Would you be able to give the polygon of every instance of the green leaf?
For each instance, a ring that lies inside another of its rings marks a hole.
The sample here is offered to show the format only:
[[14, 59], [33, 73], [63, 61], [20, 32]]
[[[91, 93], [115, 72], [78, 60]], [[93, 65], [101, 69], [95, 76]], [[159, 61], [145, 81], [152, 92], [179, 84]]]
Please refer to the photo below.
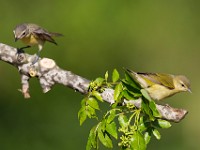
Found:
[[118, 118], [119, 123], [121, 127], [127, 127], [128, 123], [128, 119], [125, 115], [121, 114], [120, 114]]
[[116, 115], [116, 112], [113, 108], [110, 112], [110, 113], [107, 118], [107, 123], [111, 123], [114, 119]]
[[116, 139], [118, 138], [117, 130], [116, 123], [114, 122], [111, 123], [106, 125], [106, 131]]
[[139, 126], [139, 131], [141, 132], [146, 130], [151, 124], [148, 122], [143, 122], [145, 123], [141, 123]]
[[116, 102], [111, 105], [113, 109], [114, 108], [118, 107], [118, 102]]
[[151, 136], [152, 132], [148, 130], [148, 132], [147, 130], [144, 134], [144, 138], [146, 145], [150, 142], [151, 138]]
[[102, 130], [104, 132], [106, 129], [106, 124], [107, 124], [105, 119], [103, 119], [99, 124], [99, 125], [98, 129]]
[[85, 107], [83, 107], [79, 110], [78, 114], [78, 118], [79, 118], [80, 125], [84, 124], [83, 123], [87, 118], [87, 111], [85, 111]]
[[87, 97], [85, 98], [83, 98], [81, 102], [81, 105], [82, 107], [86, 105], [86, 101], [88, 100]]
[[126, 98], [128, 100], [134, 100], [136, 98], [126, 90], [123, 90], [122, 93], [125, 99]]
[[156, 105], [154, 101], [150, 101], [149, 104], [150, 109], [152, 110], [154, 118], [155, 117], [161, 117], [161, 116], [156, 107]]
[[139, 131], [135, 131], [133, 135], [132, 134], [131, 143], [131, 148], [134, 150], [146, 150], [146, 144], [145, 140], [143, 136]]
[[126, 86], [127, 91], [135, 97], [137, 98], [142, 96], [141, 92], [139, 91], [141, 90], [132, 86], [131, 85], [130, 83], [123, 79], [122, 78], [122, 83], [125, 88]]
[[98, 137], [100, 141], [104, 146], [109, 148], [113, 148], [112, 140], [111, 139], [106, 132], [103, 132], [103, 131], [100, 126], [98, 129]]
[[107, 70], [105, 74], [104, 77], [105, 75], [105, 79], [107, 82], [108, 78], [109, 75]]
[[92, 94], [95, 98], [103, 102], [103, 100], [100, 93], [96, 91], [93, 91]]
[[152, 101], [151, 97], [149, 95], [145, 89], [141, 89], [141, 92], [144, 97], [149, 101]]
[[148, 115], [150, 120], [152, 121], [156, 120], [155, 119], [149, 106], [149, 101], [145, 99], [142, 100], [142, 105], [141, 106], [143, 107], [141, 107], [144, 113]]
[[97, 118], [96, 114], [95, 109], [88, 105], [87, 107], [86, 105], [86, 111], [85, 111], [88, 117], [91, 118]]
[[112, 82], [114, 82], [115, 83], [118, 79], [119, 81], [119, 74], [117, 70], [115, 68], [112, 73]]
[[153, 130], [153, 134], [156, 138], [156, 139], [160, 140], [161, 138], [161, 136], [158, 130], [154, 128]]
[[95, 79], [94, 82], [97, 86], [101, 86], [105, 80], [104, 78], [99, 77]]
[[126, 70], [125, 72], [125, 79], [129, 85], [130, 85], [134, 88], [140, 90], [141, 89], [140, 86], [133, 78]]
[[117, 101], [119, 96], [122, 91], [122, 87], [123, 88], [121, 83], [120, 83], [116, 85], [114, 93], [114, 100], [116, 100]]
[[86, 150], [91, 150], [91, 148], [95, 148], [96, 150], [97, 146], [97, 135], [96, 126], [94, 126], [90, 131], [88, 138], [87, 145], [86, 146]]
[[153, 121], [153, 125], [156, 127], [163, 128], [170, 128], [171, 127], [171, 123], [165, 120], [159, 119], [157, 119], [154, 123]]
[[87, 104], [93, 108], [99, 110], [100, 109], [97, 101], [95, 98], [92, 97], [87, 100]]

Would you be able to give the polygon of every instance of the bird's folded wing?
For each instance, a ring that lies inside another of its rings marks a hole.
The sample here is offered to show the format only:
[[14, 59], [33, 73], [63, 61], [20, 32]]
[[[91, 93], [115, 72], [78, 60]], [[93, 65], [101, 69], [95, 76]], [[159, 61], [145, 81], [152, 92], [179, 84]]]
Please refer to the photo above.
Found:
[[170, 89], [174, 89], [174, 87], [172, 75], [168, 74], [156, 73], [139, 73], [139, 74], [151, 82], [153, 82], [153, 83], [162, 85]]

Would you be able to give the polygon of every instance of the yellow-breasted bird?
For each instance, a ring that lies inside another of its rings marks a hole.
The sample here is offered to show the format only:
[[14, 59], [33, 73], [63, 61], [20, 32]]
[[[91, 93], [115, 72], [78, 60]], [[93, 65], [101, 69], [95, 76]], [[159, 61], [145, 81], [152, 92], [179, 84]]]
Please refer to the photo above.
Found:
[[175, 75], [160, 73], [142, 73], [131, 71], [133, 70], [126, 69], [127, 72], [141, 87], [142, 88], [146, 90], [152, 99], [157, 100], [161, 100], [167, 97], [169, 97], [177, 93], [186, 91], [191, 92], [190, 86], [190, 82], [185, 76], [181, 75]]
[[[14, 33], [15, 41], [20, 40], [26, 44], [28, 46], [20, 48], [21, 49], [27, 48], [36, 45], [38, 45], [39, 50], [38, 51], [37, 56], [38, 56], [37, 60], [39, 57], [40, 53], [43, 48], [44, 43], [47, 41], [53, 43], [57, 45], [57, 44], [53, 38], [55, 36], [61, 36], [63, 35], [59, 33], [49, 32], [41, 27], [35, 24], [29, 23], [25, 23], [17, 25], [13, 31]], [[36, 59], [35, 61], [37, 61]]]

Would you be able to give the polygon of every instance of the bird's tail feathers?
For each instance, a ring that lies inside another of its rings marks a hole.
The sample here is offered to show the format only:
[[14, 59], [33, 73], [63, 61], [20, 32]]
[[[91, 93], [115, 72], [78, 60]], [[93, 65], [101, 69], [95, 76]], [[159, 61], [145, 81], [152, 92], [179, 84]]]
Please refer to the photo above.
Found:
[[123, 68], [127, 73], [131, 75], [131, 74], [135, 74], [137, 73], [127, 68], [124, 68], [123, 66]]

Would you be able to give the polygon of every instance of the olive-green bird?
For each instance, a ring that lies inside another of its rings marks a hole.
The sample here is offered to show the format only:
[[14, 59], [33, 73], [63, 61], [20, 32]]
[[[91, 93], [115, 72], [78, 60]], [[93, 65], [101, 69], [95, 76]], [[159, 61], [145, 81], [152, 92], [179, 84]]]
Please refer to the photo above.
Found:
[[37, 60], [39, 57], [40, 53], [43, 48], [44, 43], [47, 41], [53, 43], [57, 45], [57, 44], [53, 38], [55, 36], [62, 36], [62, 34], [58, 33], [49, 32], [45, 29], [35, 24], [29, 23], [25, 23], [17, 25], [13, 31], [14, 33], [15, 41], [20, 40], [28, 46], [20, 48], [21, 49], [27, 48], [33, 46], [38, 45], [39, 50], [38, 51], [37, 56], [38, 56]]
[[186, 91], [191, 92], [190, 86], [190, 82], [185, 76], [181, 75], [176, 75], [157, 73], [142, 73], [131, 71], [133, 70], [126, 69], [127, 73], [129, 73], [134, 80], [144, 89], [148, 92], [151, 98], [158, 101], [171, 96], [177, 93]]

